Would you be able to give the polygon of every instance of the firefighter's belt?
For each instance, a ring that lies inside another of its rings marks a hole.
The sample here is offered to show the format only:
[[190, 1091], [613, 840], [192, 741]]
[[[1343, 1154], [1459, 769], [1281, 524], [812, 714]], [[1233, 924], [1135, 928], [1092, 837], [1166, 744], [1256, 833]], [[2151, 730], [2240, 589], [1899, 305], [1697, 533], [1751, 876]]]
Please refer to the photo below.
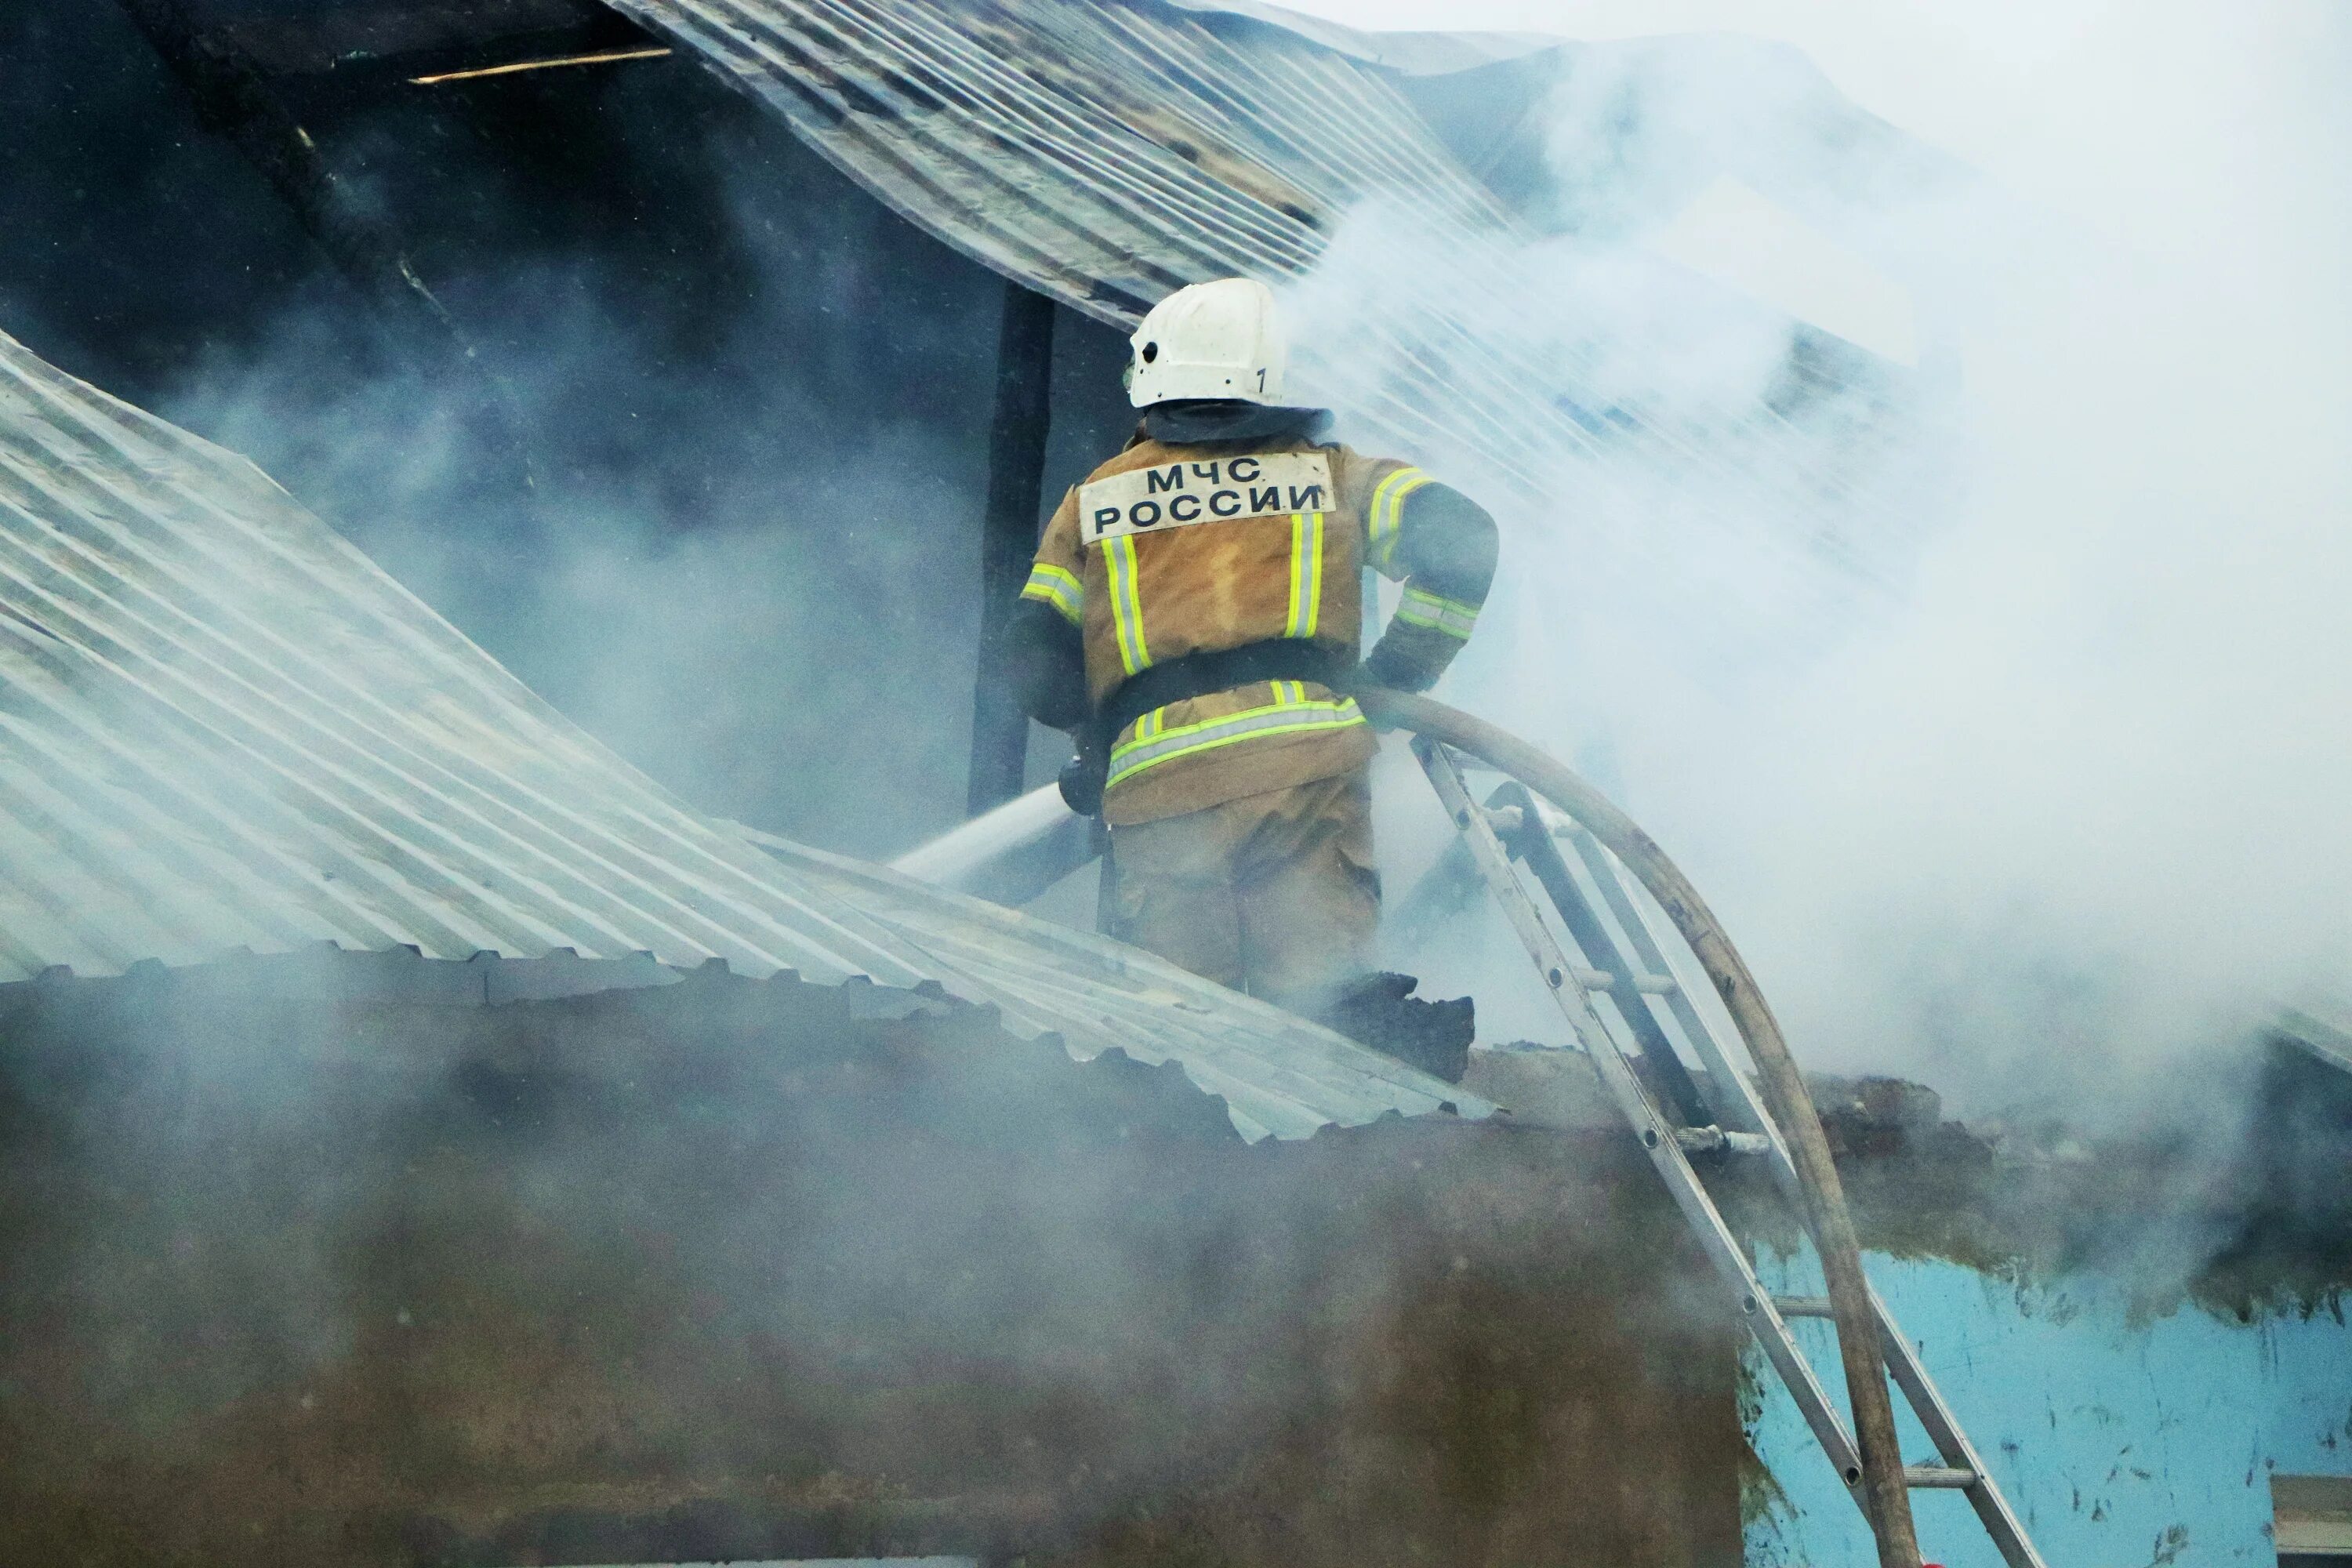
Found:
[[1127, 726], [1144, 715], [1167, 705], [1261, 682], [1294, 680], [1338, 688], [1352, 674], [1355, 661], [1340, 650], [1304, 638], [1271, 638], [1228, 649], [1195, 653], [1147, 667], [1115, 689], [1077, 732], [1078, 755], [1065, 772], [1061, 787], [1066, 803], [1082, 815], [1098, 815], [1113, 743]]

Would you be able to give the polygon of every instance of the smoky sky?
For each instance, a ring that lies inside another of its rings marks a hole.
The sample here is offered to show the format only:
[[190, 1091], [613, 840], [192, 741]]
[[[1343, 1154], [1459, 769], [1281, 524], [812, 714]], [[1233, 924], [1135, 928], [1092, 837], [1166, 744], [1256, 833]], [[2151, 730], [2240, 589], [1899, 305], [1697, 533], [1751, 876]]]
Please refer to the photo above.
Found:
[[[2115, 28], [2084, 32], [1987, 169], [1855, 110], [1802, 54], [1720, 38], [1566, 50], [1496, 164], [1531, 233], [1495, 271], [1473, 275], [1375, 201], [1340, 225], [1323, 268], [1289, 294], [1304, 374], [1349, 420], [1352, 387], [1397, 369], [1361, 362], [1356, 320], [1465, 300], [1475, 330], [1556, 345], [1583, 414], [1680, 434], [1561, 456], [1548, 503], [1510, 510], [1496, 599], [1444, 695], [1585, 766], [1669, 845], [1719, 905], [1811, 1061], [1908, 1069], [1985, 1102], [2238, 1035], [2278, 999], [2336, 984], [2344, 968], [2343, 687], [2342, 395], [2343, 125], [2312, 76], [2328, 41], [2275, 6], [2231, 50]], [[966, 746], [998, 279], [895, 217], [687, 58], [445, 89], [297, 96], [304, 121], [361, 202], [389, 217], [477, 356], [470, 367], [360, 300], [236, 150], [210, 131], [113, 5], [46, 0], [1, 19], [0, 85], [29, 153], [1, 164], [0, 311], [18, 337], [69, 370], [248, 454], [550, 700], [701, 809], [875, 855], [912, 844], [958, 816]], [[1693, 193], [1727, 177], [1797, 215], [1907, 289], [1925, 349], [1916, 366], [1871, 367], [1731, 289], [1658, 262], [1652, 242]], [[1061, 311], [1046, 503], [1120, 437], [1117, 334]], [[536, 483], [527, 486], [479, 413], [485, 379], [515, 411]], [[1393, 884], [1413, 869], [1411, 778], [1388, 792]], [[1509, 949], [1499, 968], [1467, 974], [1499, 1024], [1512, 1016]], [[1463, 454], [1414, 452], [1445, 479], [1493, 500]]]
[[[1709, 428], [1745, 462], [1794, 453], [1830, 489], [1746, 481], [1634, 440], [1559, 462], [1550, 504], [1511, 508], [1496, 596], [1448, 696], [1591, 771], [1679, 858], [1728, 922], [1809, 1063], [1923, 1076], [1973, 1112], [2042, 1100], [2083, 1111], [2193, 1081], [2283, 1000], [2342, 990], [2352, 919], [2345, 816], [2347, 595], [2346, 392], [2344, 115], [2316, 62], [2344, 38], [2286, 5], [2236, 23], [2173, 6], [2174, 28], [2092, 27], [2034, 80], [2030, 105], [1978, 141], [1989, 168], [1915, 139], [1824, 141], [1787, 107], [1829, 88], [1787, 48], [1714, 37], [1568, 48], [1543, 122], [1550, 210], [1575, 216], [1485, 271], [1400, 240], [1392, 214], [1365, 213], [1292, 300], [1332, 349], [1329, 385], [1383, 373], [1328, 330], [1359, 313], [1463, 300], [1476, 331], [1549, 344], [1660, 421]], [[1764, 416], [1794, 331], [1765, 308], [1662, 258], [1657, 238], [1694, 191], [1732, 179], [1898, 283], [1916, 314], [1920, 363], [1888, 372], [1888, 402], [1774, 429]], [[1467, 489], [1483, 480], [1457, 454], [1429, 453]], [[1512, 976], [1464, 969], [1466, 980], [1506, 999]]]

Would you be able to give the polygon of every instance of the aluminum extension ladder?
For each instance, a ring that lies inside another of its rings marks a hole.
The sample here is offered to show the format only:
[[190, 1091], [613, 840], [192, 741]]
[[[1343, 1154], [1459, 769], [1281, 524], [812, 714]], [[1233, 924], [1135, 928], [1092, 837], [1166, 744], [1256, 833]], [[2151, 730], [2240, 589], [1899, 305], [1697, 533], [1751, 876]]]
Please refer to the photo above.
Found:
[[[1798, 1216], [1806, 1212], [1799, 1174], [1779, 1129], [1717, 1032], [1675, 976], [1648, 910], [1637, 903], [1617, 860], [1592, 835], [1510, 780], [1482, 808], [1473, 801], [1459, 752], [1423, 736], [1412, 747], [1484, 881], [1503, 910], [1611, 1097], [1626, 1117], [1711, 1261], [1736, 1296], [1744, 1320], [1857, 1504], [1862, 1502], [1859, 1451], [1815, 1370], [1790, 1332], [1788, 1319], [1831, 1316], [1827, 1298], [1773, 1296], [1765, 1288], [1692, 1163], [1692, 1155], [1759, 1157], [1767, 1160], [1775, 1185]], [[1961, 1490], [2010, 1568], [2044, 1568], [2043, 1560], [1874, 1288], [1869, 1294], [1889, 1372], [1936, 1447], [1940, 1463], [1905, 1468], [1910, 1488]], [[1706, 1068], [1709, 1094], [1702, 1093], [1664, 1030], [1662, 1008]], [[1566, 945], [1513, 867], [1522, 863], [1556, 911]], [[1570, 846], [1609, 919], [1604, 919], [1559, 847]]]

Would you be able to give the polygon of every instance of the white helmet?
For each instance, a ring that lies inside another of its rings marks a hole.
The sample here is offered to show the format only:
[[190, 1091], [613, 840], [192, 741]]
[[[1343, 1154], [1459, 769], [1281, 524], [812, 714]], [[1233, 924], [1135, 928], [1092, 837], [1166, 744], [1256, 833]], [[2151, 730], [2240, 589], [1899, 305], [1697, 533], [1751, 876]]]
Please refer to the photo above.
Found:
[[1176, 399], [1236, 399], [1278, 406], [1282, 401], [1288, 348], [1270, 289], [1255, 279], [1234, 278], [1185, 286], [1164, 299], [1149, 312], [1130, 340], [1133, 352], [1128, 381], [1130, 402], [1139, 408]]

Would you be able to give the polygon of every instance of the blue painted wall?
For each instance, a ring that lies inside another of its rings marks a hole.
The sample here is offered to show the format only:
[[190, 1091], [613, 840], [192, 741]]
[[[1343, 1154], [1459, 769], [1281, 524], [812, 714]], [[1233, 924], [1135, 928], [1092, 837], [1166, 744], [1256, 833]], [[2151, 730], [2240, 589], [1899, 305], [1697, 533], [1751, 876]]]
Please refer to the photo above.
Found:
[[[2237, 1324], [2189, 1307], [2159, 1319], [2134, 1321], [2120, 1290], [2094, 1279], [2021, 1289], [1948, 1263], [1871, 1258], [1870, 1273], [1971, 1436], [1979, 1443], [2052, 1568], [2115, 1568], [2271, 1563], [2269, 1472], [2352, 1475], [2352, 1330], [2330, 1312]], [[1783, 1496], [1748, 1532], [1750, 1563], [1875, 1568], [1869, 1535], [1784, 1391], [1765, 1369], [1765, 1397], [1751, 1436]], [[1924, 1555], [1947, 1568], [2000, 1568], [2000, 1561], [1958, 1494], [1915, 1493]], [[1842, 1404], [1844, 1394], [1827, 1324], [1803, 1321], [1795, 1327]], [[1808, 1265], [1768, 1262], [1765, 1276], [1777, 1290], [1818, 1291]], [[1907, 1459], [1932, 1460], [1932, 1447], [1905, 1411]]]

